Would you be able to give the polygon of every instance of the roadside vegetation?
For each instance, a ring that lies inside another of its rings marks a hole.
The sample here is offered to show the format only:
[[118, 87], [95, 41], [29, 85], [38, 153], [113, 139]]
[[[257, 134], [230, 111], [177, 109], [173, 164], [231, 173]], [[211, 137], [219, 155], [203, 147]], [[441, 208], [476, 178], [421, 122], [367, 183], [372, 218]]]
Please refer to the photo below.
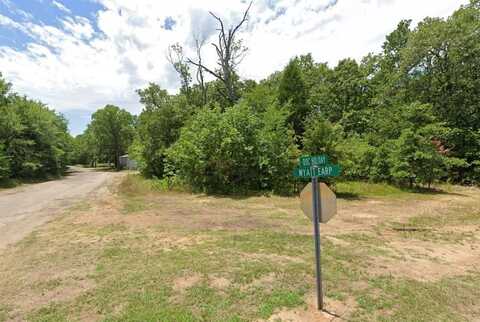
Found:
[[69, 154], [72, 149], [72, 138], [68, 132], [67, 123], [63, 116], [53, 111], [43, 104], [11, 91], [11, 84], [7, 83], [0, 73], [0, 187], [8, 187], [16, 185], [20, 181], [32, 181], [61, 176], [69, 161]]
[[[128, 175], [112, 193], [95, 200], [80, 203], [15, 246], [4, 251], [0, 265], [0, 320], [60, 321], [91, 320], [120, 321], [158, 320], [173, 321], [297, 321], [330, 320], [335, 316], [318, 312], [315, 307], [314, 258], [311, 224], [299, 209], [297, 198], [272, 196], [222, 197], [171, 191], [157, 184], [159, 180], [147, 180], [138, 175]], [[479, 226], [480, 222], [480, 189], [454, 186], [447, 192], [426, 195], [398, 190], [392, 187], [366, 184], [367, 193], [339, 201], [339, 215], [322, 228], [322, 255], [327, 311], [349, 321], [470, 321], [479, 316], [480, 274], [477, 261], [480, 254]], [[352, 186], [345, 182], [339, 189]], [[407, 204], [402, 194], [408, 194]]]
[[[426, 18], [413, 28], [410, 20], [401, 21], [393, 32], [387, 35], [380, 53], [367, 55], [360, 62], [347, 58], [332, 66], [314, 60], [310, 54], [293, 57], [284, 69], [274, 73], [262, 81], [242, 80], [237, 73], [238, 65], [247, 50], [237, 32], [221, 32], [227, 25], [219, 24], [219, 48], [228, 43], [229, 50], [217, 52], [220, 69], [202, 64], [201, 54], [208, 48], [197, 48], [196, 57], [189, 57], [190, 52], [179, 44], [171, 45], [169, 59], [181, 80], [180, 94], [172, 95], [155, 83], [137, 91], [144, 109], [136, 120], [133, 144], [129, 147], [130, 157], [136, 160], [143, 175], [150, 178], [165, 179], [174, 185], [189, 185], [194, 191], [214, 193], [240, 193], [259, 191], [290, 194], [298, 190], [291, 174], [299, 155], [324, 153], [343, 167], [343, 179], [395, 184], [400, 187], [428, 187], [439, 182], [474, 184], [480, 181], [480, 101], [478, 69], [480, 45], [480, 2], [472, 0], [447, 18]], [[82, 162], [93, 163], [98, 159], [107, 158], [94, 151], [106, 151], [105, 146], [114, 146], [115, 136], [107, 136], [105, 142], [99, 142], [97, 132], [101, 122], [97, 117], [111, 107], [96, 112], [91, 125], [85, 134], [76, 139]], [[121, 142], [129, 142], [132, 138], [130, 122], [114, 127], [131, 134]], [[241, 29], [248, 17], [248, 8], [244, 17], [230, 31]], [[204, 74], [213, 77], [212, 81], [204, 82]], [[111, 159], [119, 153], [108, 152]], [[211, 17], [220, 23], [222, 17]]]

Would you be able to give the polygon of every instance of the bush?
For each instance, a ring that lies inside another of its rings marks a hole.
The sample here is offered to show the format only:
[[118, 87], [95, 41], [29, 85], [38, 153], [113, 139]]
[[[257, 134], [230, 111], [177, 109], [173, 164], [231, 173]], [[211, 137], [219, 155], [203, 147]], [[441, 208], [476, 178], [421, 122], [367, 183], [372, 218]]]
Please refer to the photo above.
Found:
[[329, 156], [331, 162], [338, 162], [339, 154], [338, 146], [342, 139], [343, 133], [342, 129], [339, 125], [334, 125], [329, 121], [325, 119], [319, 114], [314, 114], [308, 118], [309, 120], [306, 124], [306, 128], [303, 139], [303, 151], [307, 154], [315, 155], [318, 154], [325, 154]]
[[369, 179], [370, 172], [372, 169], [372, 164], [375, 157], [375, 149], [364, 139], [355, 136], [341, 140], [337, 147], [337, 155], [339, 164], [342, 166], [342, 176], [350, 180]]
[[3, 180], [8, 179], [10, 176], [10, 164], [9, 159], [4, 150], [4, 149], [3, 145], [0, 145], [0, 181]]
[[395, 141], [395, 148], [391, 155], [392, 170], [391, 170], [393, 178], [400, 183], [408, 182], [411, 188], [415, 184], [426, 184], [430, 187], [434, 180], [440, 177], [443, 167], [443, 159], [436, 149], [435, 145], [431, 141], [423, 135], [415, 133], [410, 129], [405, 129], [402, 133], [399, 139]]
[[252, 190], [271, 190], [281, 192], [289, 191], [293, 186], [291, 176], [297, 152], [293, 140], [293, 131], [286, 126], [287, 113], [271, 105], [264, 113], [256, 113], [245, 103], [240, 103], [227, 109], [222, 113], [219, 107], [211, 108], [205, 108], [198, 112], [182, 130], [179, 140], [166, 152], [167, 162], [176, 175], [195, 189], [208, 192], [220, 192], [224, 193], [241, 192]]

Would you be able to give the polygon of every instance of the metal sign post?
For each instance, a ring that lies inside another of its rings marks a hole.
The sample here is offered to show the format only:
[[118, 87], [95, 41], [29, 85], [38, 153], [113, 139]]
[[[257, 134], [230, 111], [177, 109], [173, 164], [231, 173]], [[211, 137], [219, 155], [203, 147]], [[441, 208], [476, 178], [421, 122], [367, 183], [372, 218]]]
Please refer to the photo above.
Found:
[[[335, 177], [340, 175], [341, 170], [340, 165], [330, 164], [327, 155], [318, 155], [316, 156], [304, 156], [300, 157], [300, 166], [294, 169], [293, 173], [294, 177], [301, 178], [311, 178], [311, 191], [308, 184], [301, 192], [301, 205], [302, 209], [307, 216], [313, 220], [315, 245], [316, 271], [317, 304], [319, 310], [324, 310], [321, 264], [320, 226], [320, 222], [325, 223], [329, 221], [332, 216], [336, 214], [336, 200], [335, 195], [324, 183], [321, 189], [317, 178]], [[307, 206], [310, 198], [306, 196], [311, 192], [312, 207]], [[322, 217], [322, 197], [324, 201], [325, 218]], [[309, 212], [312, 208], [312, 213]], [[320, 196], [320, 189], [322, 192]]]
[[314, 234], [315, 240], [316, 274], [317, 298], [317, 305], [319, 310], [323, 310], [323, 292], [321, 270], [321, 256], [320, 233], [320, 226], [319, 224], [321, 216], [320, 211], [321, 207], [318, 188], [318, 177], [314, 176], [316, 177], [312, 177], [312, 193], [313, 214]]

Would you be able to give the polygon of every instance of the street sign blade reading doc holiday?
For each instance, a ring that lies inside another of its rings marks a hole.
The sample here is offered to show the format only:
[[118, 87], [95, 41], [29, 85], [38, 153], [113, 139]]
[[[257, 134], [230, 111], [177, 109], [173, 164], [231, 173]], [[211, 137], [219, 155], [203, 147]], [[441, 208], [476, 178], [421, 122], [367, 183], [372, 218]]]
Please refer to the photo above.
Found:
[[328, 163], [328, 157], [325, 155], [319, 155], [315, 156], [303, 156], [299, 158], [300, 167], [307, 167], [316, 166], [327, 165]]

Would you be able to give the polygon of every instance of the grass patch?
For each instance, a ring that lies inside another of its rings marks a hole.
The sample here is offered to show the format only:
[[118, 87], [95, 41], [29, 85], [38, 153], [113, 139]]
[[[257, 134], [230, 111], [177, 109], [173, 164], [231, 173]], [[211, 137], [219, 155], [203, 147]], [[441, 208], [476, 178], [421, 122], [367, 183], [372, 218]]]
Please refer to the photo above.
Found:
[[119, 187], [120, 193], [128, 195], [143, 195], [154, 192], [181, 191], [189, 191], [187, 188], [180, 185], [172, 182], [167, 179], [149, 179], [144, 177], [139, 174], [128, 174], [122, 182]]
[[459, 211], [444, 213], [438, 213], [435, 215], [430, 215], [416, 216], [409, 219], [408, 224], [415, 227], [443, 227], [453, 225], [475, 225], [480, 224], [480, 213], [475, 211], [471, 209], [464, 209]]
[[143, 211], [148, 209], [149, 205], [142, 198], [128, 197], [123, 199], [124, 203], [124, 204], [122, 212], [125, 214], [133, 213]]
[[303, 297], [304, 294], [302, 292], [286, 291], [282, 290], [278, 290], [271, 293], [267, 300], [260, 306], [259, 311], [259, 315], [263, 318], [267, 318], [271, 316], [275, 311], [275, 309], [280, 307], [285, 308], [293, 308], [305, 303], [304, 302]]
[[341, 234], [336, 236], [335, 238], [349, 242], [352, 246], [355, 245], [357, 249], [356, 253], [360, 253], [364, 256], [374, 256], [393, 257], [394, 255], [388, 248], [386, 241], [377, 237], [373, 235], [362, 233], [350, 233], [348, 234]]
[[[431, 195], [446, 193], [448, 191], [443, 190], [443, 186], [437, 189], [415, 188], [412, 189], [400, 187], [385, 183], [374, 183], [358, 181], [340, 181], [335, 184], [337, 196], [341, 198], [350, 199], [369, 198], [408, 198], [413, 197], [417, 199], [421, 196], [427, 197]], [[445, 186], [449, 191], [453, 189], [449, 186]]]
[[9, 317], [10, 308], [8, 306], [1, 304], [0, 305], [0, 321], [7, 321], [8, 317]]
[[68, 309], [61, 304], [57, 303], [53, 303], [40, 309], [34, 312], [29, 315], [29, 320], [36, 322], [58, 322], [69, 321], [68, 316]]
[[86, 201], [82, 201], [77, 203], [68, 209], [69, 212], [83, 212], [87, 211], [91, 209], [91, 205], [90, 202]]
[[53, 279], [52, 279], [45, 281], [39, 281], [39, 282], [32, 285], [32, 289], [41, 292], [49, 291], [59, 287], [62, 283], [61, 279], [57, 278]]
[[480, 294], [480, 289], [476, 286], [480, 284], [480, 274], [444, 279], [437, 282], [423, 282], [407, 279], [399, 279], [388, 276], [382, 276], [369, 279], [369, 287], [358, 293], [356, 299], [359, 309], [352, 316], [352, 321], [467, 321], [480, 313], [480, 306], [475, 304]]
[[476, 234], [474, 230], [468, 231], [456, 230], [455, 226], [470, 226], [474, 227], [480, 223], [480, 214], [477, 209], [470, 207], [458, 207], [453, 211], [451, 210], [428, 215], [415, 216], [408, 219], [407, 223], [391, 223], [392, 229], [399, 231], [402, 238], [413, 238], [423, 240], [448, 242], [451, 243], [460, 243], [466, 240], [472, 240], [477, 238]]

